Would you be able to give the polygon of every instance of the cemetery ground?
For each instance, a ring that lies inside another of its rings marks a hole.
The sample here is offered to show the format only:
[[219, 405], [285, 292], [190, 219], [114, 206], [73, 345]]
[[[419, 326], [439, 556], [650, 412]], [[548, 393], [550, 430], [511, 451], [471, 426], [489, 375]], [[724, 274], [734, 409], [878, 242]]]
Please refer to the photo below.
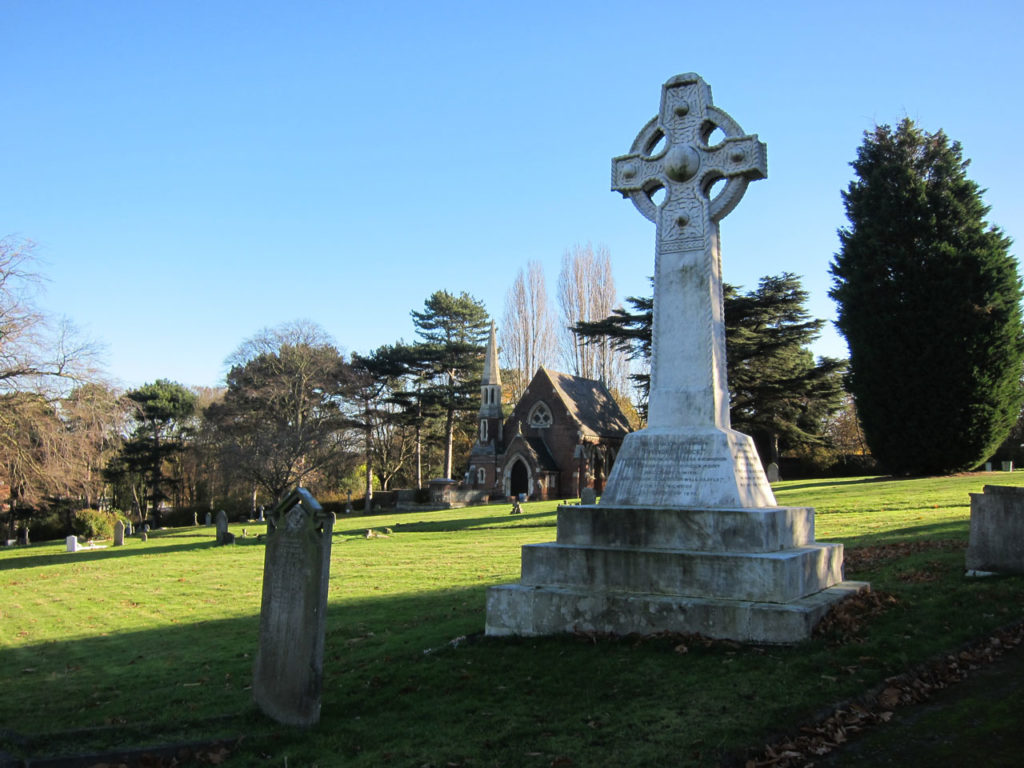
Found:
[[[307, 731], [283, 727], [264, 718], [252, 703], [250, 685], [258, 628], [264, 548], [257, 538], [262, 524], [232, 524], [235, 545], [215, 547], [213, 526], [152, 531], [145, 543], [131, 536], [125, 546], [66, 554], [63, 542], [0, 550], [0, 751], [18, 758], [98, 753], [159, 745], [194, 745], [144, 765], [211, 764], [235, 766], [620, 766], [756, 764], [885, 764], [878, 756], [907, 747], [898, 764], [1010, 764], [1022, 748], [1020, 695], [1006, 693], [1024, 667], [1019, 650], [1006, 653], [1008, 661], [985, 665], [995, 632], [1024, 622], [1024, 577], [965, 578], [970, 497], [985, 484], [1024, 485], [1024, 473], [993, 473], [910, 480], [867, 478], [784, 482], [775, 486], [779, 504], [815, 506], [817, 540], [846, 544], [846, 577], [872, 582], [872, 597], [850, 605], [821, 635], [796, 647], [744, 646], [675, 635], [642, 639], [581, 636], [500, 639], [483, 637], [485, 587], [518, 580], [521, 545], [555, 540], [555, 502], [524, 504], [522, 515], [508, 516], [509, 505], [338, 518], [332, 554], [321, 723]], [[851, 743], [826, 763], [813, 750], [848, 737]], [[935, 705], [904, 706], [931, 688]], [[967, 682], [937, 690], [972, 666]], [[807, 757], [775, 760], [795, 746]], [[126, 760], [106, 758], [80, 764], [118, 765]], [[868, 721], [880, 723], [859, 737], [854, 732]]]

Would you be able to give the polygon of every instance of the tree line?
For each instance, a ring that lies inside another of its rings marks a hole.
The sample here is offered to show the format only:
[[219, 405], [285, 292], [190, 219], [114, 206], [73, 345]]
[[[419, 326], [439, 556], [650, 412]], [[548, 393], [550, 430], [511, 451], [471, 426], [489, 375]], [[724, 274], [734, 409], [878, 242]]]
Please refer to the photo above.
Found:
[[[259, 332], [231, 354], [224, 388], [200, 390], [162, 379], [123, 393], [103, 383], [96, 350], [66, 321], [55, 322], [36, 309], [32, 243], [8, 237], [0, 241], [0, 502], [8, 504], [8, 537], [20, 522], [45, 513], [69, 527], [74, 508], [109, 504], [139, 518], [221, 505], [246, 508], [271, 503], [299, 482], [327, 499], [352, 496], [371, 502], [375, 489], [422, 488], [429, 477], [457, 477], [471, 444], [489, 317], [484, 305], [467, 293], [434, 292], [412, 316], [416, 338], [345, 357], [325, 330], [306, 320]], [[732, 426], [755, 436], [765, 462], [796, 454], [822, 467], [841, 454], [873, 454], [883, 470], [901, 475], [969, 470], [993, 454], [1011, 431], [1019, 438], [1024, 356], [1020, 281], [1008, 238], [984, 219], [988, 212], [958, 144], [906, 121], [867, 132], [852, 167], [856, 176], [842, 196], [849, 221], [830, 266], [840, 329], [850, 347], [850, 361], [814, 357], [809, 348], [825, 323], [809, 315], [800, 278], [788, 272], [763, 277], [752, 291], [727, 285], [724, 292]], [[608, 249], [578, 246], [565, 252], [557, 286], [558, 322], [538, 262], [528, 263], [507, 291], [500, 338], [507, 407], [516, 401], [539, 365], [601, 380], [643, 424], [653, 299], [633, 296], [617, 307]]]

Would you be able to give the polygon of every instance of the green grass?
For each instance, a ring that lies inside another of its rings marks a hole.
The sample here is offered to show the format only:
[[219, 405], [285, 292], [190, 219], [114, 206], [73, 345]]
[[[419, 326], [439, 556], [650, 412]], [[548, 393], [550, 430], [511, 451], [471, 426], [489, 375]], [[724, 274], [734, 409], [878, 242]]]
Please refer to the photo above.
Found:
[[[133, 537], [124, 548], [66, 554], [62, 542], [0, 552], [0, 749], [27, 756], [244, 735], [229, 765], [356, 766], [705, 765], [781, 734], [836, 701], [857, 695], [907, 667], [1024, 616], [1024, 578], [964, 579], [970, 493], [988, 483], [1024, 485], [1024, 473], [932, 479], [799, 481], [776, 485], [778, 503], [816, 507], [818, 540], [844, 542], [861, 571], [847, 570], [847, 577], [866, 580], [898, 602], [864, 624], [852, 643], [822, 637], [792, 648], [709, 645], [676, 637], [610, 639], [571, 638], [481, 639], [486, 586], [518, 580], [521, 545], [554, 540], [555, 503], [524, 504], [524, 515], [510, 517], [507, 505], [338, 519], [333, 546], [321, 724], [305, 732], [280, 727], [262, 717], [251, 703], [251, 665], [256, 646], [264, 548], [254, 540], [259, 524], [232, 525], [238, 544], [215, 548], [212, 527], [154, 531], [146, 544]], [[855, 558], [858, 548], [914, 543], [901, 557]], [[393, 529], [388, 537], [364, 538], [366, 528]]]

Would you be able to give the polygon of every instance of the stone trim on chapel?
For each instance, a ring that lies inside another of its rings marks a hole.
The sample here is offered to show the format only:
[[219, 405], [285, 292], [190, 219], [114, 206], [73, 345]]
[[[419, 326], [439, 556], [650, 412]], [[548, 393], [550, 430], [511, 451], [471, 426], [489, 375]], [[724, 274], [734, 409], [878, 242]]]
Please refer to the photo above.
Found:
[[553, 371], [540, 367], [508, 418], [502, 421], [500, 370], [498, 366], [495, 329], [492, 323], [482, 384], [477, 438], [470, 453], [466, 487], [487, 492], [492, 499], [524, 494], [531, 499], [578, 498], [583, 488], [592, 488], [600, 495], [623, 438], [631, 431], [627, 418], [602, 382]]

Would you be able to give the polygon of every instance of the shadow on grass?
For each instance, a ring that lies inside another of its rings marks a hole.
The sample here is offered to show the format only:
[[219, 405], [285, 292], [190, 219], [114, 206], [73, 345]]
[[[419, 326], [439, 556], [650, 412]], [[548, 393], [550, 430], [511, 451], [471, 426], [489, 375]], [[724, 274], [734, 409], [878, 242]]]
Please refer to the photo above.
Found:
[[[108, 633], [98, 626], [95, 636], [0, 649], [0, 688], [6, 691], [0, 706], [0, 749], [31, 757], [95, 753], [108, 749], [265, 734], [268, 729], [301, 739], [311, 732], [284, 728], [261, 716], [251, 699], [252, 664], [259, 642], [259, 613], [241, 617], [172, 625], [148, 630]], [[455, 637], [483, 631], [484, 587], [462, 587], [408, 595], [378, 597], [331, 603], [328, 608], [324, 658], [324, 712], [318, 730], [327, 731], [350, 720], [353, 712], [366, 712], [368, 687], [378, 688], [394, 661], [415, 662], [448, 648]], [[367, 728], [387, 729], [387, 719], [366, 723]], [[454, 676], [458, 670], [444, 670], [443, 677]]]
[[[447, 532], [480, 528], [506, 528], [555, 527], [555, 516], [553, 512], [549, 512], [515, 515], [495, 515], [466, 519], [404, 523], [395, 523], [389, 526], [394, 532], [413, 532], [422, 533]], [[372, 525], [360, 528], [341, 531], [335, 531], [335, 535], [355, 536], [362, 535]], [[386, 526], [379, 525], [375, 528], [382, 528]]]
[[870, 477], [824, 479], [805, 482], [787, 483], [778, 490], [787, 492], [829, 487], [840, 487], [873, 484], [885, 482], [891, 482], [898, 481], [900, 478], [889, 476]]
[[[134, 537], [126, 539], [127, 545], [120, 547], [106, 546], [102, 548], [80, 550], [76, 552], [58, 552], [50, 554], [28, 555], [0, 559], [0, 571], [4, 571], [74, 562], [91, 562], [115, 558], [154, 555], [162, 555], [195, 550], [214, 548], [218, 546], [214, 539], [205, 539], [188, 543], [151, 546], [149, 542], [142, 542]], [[256, 538], [239, 538], [234, 541], [234, 546], [264, 545]]]
[[882, 543], [893, 543], [918, 539], [945, 540], [952, 539], [962, 540], [966, 543], [969, 533], [969, 521], [949, 521], [911, 526], [852, 536], [843, 537], [842, 541], [846, 546], [853, 547], [871, 546]]

